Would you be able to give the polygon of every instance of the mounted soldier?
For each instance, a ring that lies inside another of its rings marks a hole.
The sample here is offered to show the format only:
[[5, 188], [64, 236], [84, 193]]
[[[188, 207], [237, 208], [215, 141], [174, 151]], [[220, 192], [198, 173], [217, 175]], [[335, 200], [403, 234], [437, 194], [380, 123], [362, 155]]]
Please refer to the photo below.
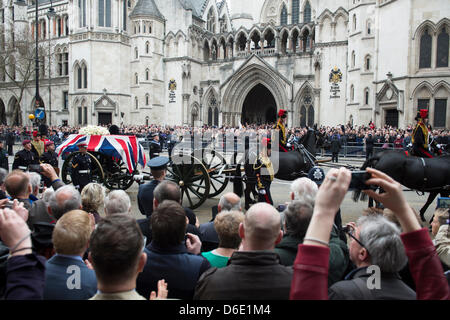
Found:
[[428, 117], [428, 109], [420, 109], [415, 119], [417, 122], [412, 135], [412, 147], [413, 155], [418, 157], [429, 158], [433, 158], [428, 149], [429, 145], [429, 133], [428, 129], [426, 125], [426, 120]]
[[287, 111], [283, 109], [280, 109], [278, 113], [278, 119], [277, 123], [274, 128], [274, 129], [279, 131], [279, 151], [282, 152], [288, 152], [287, 141], [286, 122], [287, 115]]

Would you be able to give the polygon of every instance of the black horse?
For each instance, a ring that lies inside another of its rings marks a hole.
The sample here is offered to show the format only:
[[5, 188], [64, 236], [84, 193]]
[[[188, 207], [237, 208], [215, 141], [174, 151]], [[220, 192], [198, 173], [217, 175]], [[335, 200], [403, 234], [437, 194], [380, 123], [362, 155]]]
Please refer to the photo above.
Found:
[[[420, 211], [421, 220], [425, 221], [424, 215], [429, 206], [434, 200], [438, 194], [444, 197], [448, 197], [450, 193], [450, 155], [445, 155], [432, 158], [424, 158], [406, 155], [405, 151], [387, 150], [378, 153], [366, 161], [360, 169], [364, 170], [369, 166], [385, 173], [398, 182], [411, 189], [423, 192], [429, 192], [430, 194], [427, 201]], [[359, 192], [355, 192], [354, 197], [355, 201], [359, 197]]]
[[[298, 143], [292, 142], [294, 146], [293, 150], [288, 152], [280, 152], [272, 150], [272, 159], [278, 158], [278, 166], [275, 165], [275, 169], [278, 169], [275, 174], [275, 178], [282, 180], [292, 181], [298, 178], [307, 176], [310, 169], [315, 166], [316, 162], [315, 154], [316, 154], [317, 131], [311, 127]], [[249, 205], [254, 202], [257, 197], [256, 184], [256, 176], [252, 166], [255, 161], [256, 154], [251, 154], [246, 146], [243, 159], [237, 164], [234, 180], [234, 193], [241, 197], [245, 191], [245, 207], [248, 209]], [[245, 173], [245, 178], [242, 177], [241, 172], [242, 165]], [[245, 180], [245, 190], [242, 188]]]

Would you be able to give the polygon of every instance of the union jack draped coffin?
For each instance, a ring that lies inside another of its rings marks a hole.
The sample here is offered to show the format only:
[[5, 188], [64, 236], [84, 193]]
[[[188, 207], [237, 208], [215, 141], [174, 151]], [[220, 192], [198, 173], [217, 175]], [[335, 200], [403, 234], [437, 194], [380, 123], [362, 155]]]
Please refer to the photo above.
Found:
[[127, 167], [130, 173], [136, 169], [139, 163], [144, 168], [146, 164], [146, 156], [143, 147], [138, 142], [135, 136], [109, 135], [87, 135], [73, 134], [68, 136], [68, 137], [56, 150], [58, 157], [64, 152], [73, 152], [78, 151], [77, 143], [85, 141], [88, 144], [87, 151], [98, 152], [116, 158], [121, 159]]

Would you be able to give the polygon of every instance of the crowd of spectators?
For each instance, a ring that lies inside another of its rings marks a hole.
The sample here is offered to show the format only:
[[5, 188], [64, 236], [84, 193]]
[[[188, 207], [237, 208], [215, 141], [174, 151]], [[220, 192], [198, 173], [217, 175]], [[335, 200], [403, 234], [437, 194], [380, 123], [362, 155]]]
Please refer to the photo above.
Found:
[[[332, 147], [333, 140], [337, 140], [340, 148], [347, 146], [361, 147], [366, 145], [366, 141], [369, 136], [373, 139], [373, 143], [376, 148], [406, 149], [411, 142], [411, 137], [414, 127], [413, 123], [402, 129], [386, 125], [381, 128], [377, 128], [370, 122], [368, 125], [354, 125], [320, 126], [316, 128], [322, 137], [320, 144], [322, 148], [329, 151]], [[133, 135], [143, 140], [150, 140], [151, 134], [158, 133], [161, 147], [166, 148], [169, 142], [179, 142], [183, 136], [203, 136], [216, 141], [224, 137], [228, 138], [251, 134], [267, 135], [274, 126], [266, 124], [264, 125], [249, 125], [236, 127], [224, 126], [220, 127], [203, 125], [203, 127], [147, 125], [133, 125], [123, 126], [119, 129], [120, 134]], [[0, 125], [0, 139], [7, 147], [11, 141], [17, 142], [26, 139], [31, 139], [33, 127], [23, 127], [15, 126], [11, 127]], [[79, 126], [72, 127], [66, 126], [49, 126], [49, 139], [54, 141], [57, 146], [70, 134], [78, 133]], [[450, 145], [450, 129], [433, 129], [429, 127], [433, 139], [440, 145]], [[303, 127], [291, 127], [286, 129], [288, 138], [300, 137], [306, 134], [307, 128]]]
[[219, 300], [265, 299], [270, 300], [305, 299], [450, 299], [449, 283], [444, 272], [450, 268], [449, 208], [436, 210], [432, 226], [433, 243], [427, 228], [422, 227], [416, 214], [406, 202], [401, 186], [385, 174], [373, 169], [367, 169], [372, 176], [367, 183], [383, 188], [385, 192], [378, 194], [371, 190], [363, 191], [384, 205], [384, 209], [366, 210], [357, 221], [342, 225], [340, 207], [349, 185], [351, 175], [348, 169], [331, 169], [323, 180], [317, 183], [305, 177], [292, 182], [284, 208], [257, 202], [244, 213], [239, 197], [232, 193], [223, 194], [212, 212], [211, 221], [200, 224], [195, 217], [190, 219], [181, 204], [181, 192], [178, 184], [164, 180], [154, 189], [154, 199], [145, 199], [153, 205], [153, 212], [146, 219], [136, 220], [128, 194], [121, 190], [106, 193], [102, 186], [94, 183], [88, 184], [81, 194], [72, 185], [64, 186], [50, 165], [42, 164], [42, 173], [52, 181], [52, 186], [42, 194], [35, 191], [32, 173], [0, 170], [0, 185], [4, 199], [0, 201], [0, 235], [2, 248], [6, 250], [5, 260], [0, 260], [1, 295], [6, 299], [81, 299], [106, 300], [121, 299], [142, 300], [146, 299]]

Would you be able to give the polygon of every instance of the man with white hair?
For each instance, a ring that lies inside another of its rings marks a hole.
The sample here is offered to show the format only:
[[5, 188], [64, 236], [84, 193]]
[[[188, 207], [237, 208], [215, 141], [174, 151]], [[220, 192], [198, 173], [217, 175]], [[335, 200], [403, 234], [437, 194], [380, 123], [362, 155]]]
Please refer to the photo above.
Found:
[[39, 200], [38, 195], [39, 197], [39, 190], [41, 183], [41, 175], [35, 172], [28, 172], [31, 188], [31, 192], [29, 196], [29, 199], [31, 204], [35, 201]]
[[[353, 300], [357, 299], [372, 300], [396, 300], [401, 299], [412, 300], [416, 300], [416, 293], [402, 281], [398, 273], [407, 264], [407, 258], [403, 243], [400, 237], [400, 230], [396, 225], [380, 215], [374, 215], [360, 217], [355, 226], [349, 225], [347, 232], [351, 239], [349, 246], [350, 252], [350, 258], [357, 268], [353, 270], [344, 278], [347, 279], [336, 283], [329, 288], [329, 298], [339, 300]], [[379, 279], [371, 282], [372, 275], [376, 275], [373, 270], [368, 268], [374, 266], [379, 273], [378, 275]], [[377, 290], [371, 289], [368, 285], [368, 283], [376, 284], [378, 282]]]
[[112, 190], [105, 199], [104, 204], [104, 209], [106, 216], [110, 216], [114, 214], [131, 214], [131, 203], [130, 198], [127, 193], [123, 190]]
[[292, 201], [295, 200], [310, 200], [313, 204], [316, 195], [318, 191], [318, 187], [316, 183], [310, 179], [305, 177], [303, 177], [295, 180], [291, 183], [290, 190], [291, 190], [290, 197]]

